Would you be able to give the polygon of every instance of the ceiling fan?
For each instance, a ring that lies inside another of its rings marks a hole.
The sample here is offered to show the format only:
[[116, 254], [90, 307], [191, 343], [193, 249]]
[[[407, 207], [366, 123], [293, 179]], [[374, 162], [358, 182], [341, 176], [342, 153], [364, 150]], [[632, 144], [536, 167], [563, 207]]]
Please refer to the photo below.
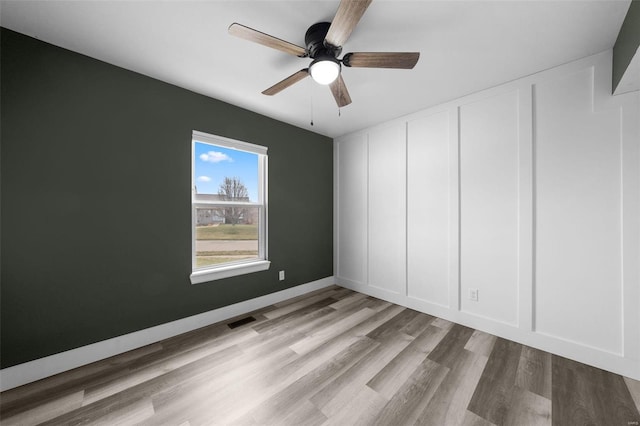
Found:
[[341, 0], [339, 7], [332, 22], [320, 22], [309, 27], [305, 35], [305, 48], [237, 23], [231, 24], [228, 30], [231, 35], [235, 36], [303, 58], [309, 58], [313, 59], [308, 68], [304, 68], [263, 91], [265, 95], [274, 95], [309, 76], [320, 84], [328, 85], [339, 108], [348, 105], [352, 102], [341, 74], [341, 66], [351, 67], [413, 69], [419, 58], [420, 52], [357, 52], [345, 54], [342, 59], [338, 58], [342, 51], [342, 47], [363, 15], [372, 0]]

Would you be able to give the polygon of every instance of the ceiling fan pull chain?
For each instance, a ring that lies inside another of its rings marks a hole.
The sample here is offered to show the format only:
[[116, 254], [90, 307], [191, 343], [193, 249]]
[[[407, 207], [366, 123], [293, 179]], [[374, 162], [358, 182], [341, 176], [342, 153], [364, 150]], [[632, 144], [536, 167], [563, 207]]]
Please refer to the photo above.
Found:
[[313, 84], [311, 79], [310, 81], [310, 86], [309, 84], [310, 90], [310, 114], [311, 118], [310, 125], [312, 126], [314, 125], [313, 118]]
[[[341, 83], [338, 87], [339, 98], [342, 99], [342, 85]], [[338, 117], [341, 117], [341, 107], [339, 103], [338, 108]]]

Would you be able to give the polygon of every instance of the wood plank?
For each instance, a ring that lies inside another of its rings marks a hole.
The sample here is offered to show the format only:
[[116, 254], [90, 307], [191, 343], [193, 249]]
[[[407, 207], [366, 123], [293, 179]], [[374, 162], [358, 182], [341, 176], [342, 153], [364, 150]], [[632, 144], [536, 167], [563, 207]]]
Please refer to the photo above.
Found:
[[441, 365], [426, 358], [413, 372], [408, 380], [400, 388], [388, 402], [379, 414], [374, 424], [381, 425], [413, 424], [417, 422], [419, 418], [439, 388], [444, 379], [449, 372], [448, 368]]
[[[277, 390], [285, 387], [290, 383], [285, 380], [277, 381], [274, 372], [283, 367], [289, 365], [299, 357], [285, 345], [278, 345], [278, 340], [291, 338], [285, 335], [279, 337], [274, 341], [276, 345], [258, 353], [243, 354], [220, 368], [211, 368], [207, 371], [192, 371], [186, 380], [166, 386], [164, 391], [153, 395], [153, 402], [156, 409], [156, 414], [153, 419], [153, 423], [158, 424], [176, 423], [182, 413], [193, 412], [189, 418], [195, 424], [201, 424], [201, 417], [207, 418], [214, 411], [219, 419], [224, 415], [235, 414], [238, 410], [243, 411], [250, 406], [247, 401], [253, 399], [256, 405], [278, 386]], [[294, 378], [287, 378], [292, 382]]]
[[524, 389], [515, 386], [512, 390], [511, 402], [505, 419], [504, 424], [509, 425], [546, 426], [551, 426], [552, 416], [551, 414], [552, 408], [551, 400]]
[[[342, 321], [349, 315], [367, 308], [377, 313], [383, 306], [385, 310], [389, 303], [373, 299], [365, 298], [348, 305], [344, 307], [340, 310], [336, 310], [328, 306], [322, 308], [318, 311], [309, 313], [303, 316], [299, 316], [294, 312], [290, 319], [283, 323], [279, 323], [269, 329], [269, 332], [282, 333], [293, 331], [310, 335], [315, 333], [322, 329], [329, 327], [333, 327], [335, 323]], [[279, 318], [273, 321], [278, 322]]]
[[415, 337], [422, 333], [431, 323], [435, 318], [435, 317], [427, 314], [419, 313], [405, 325], [399, 329], [399, 332]]
[[125, 374], [110, 381], [101, 383], [98, 385], [87, 387], [84, 396], [83, 405], [88, 405], [112, 395], [165, 374], [168, 371], [172, 371], [230, 347], [247, 340], [257, 335], [255, 331], [251, 329], [247, 329], [228, 335], [227, 339], [220, 339], [217, 345], [211, 345], [199, 346], [192, 350], [180, 352], [173, 356], [166, 357], [156, 362], [151, 362], [139, 368], [132, 368]]
[[489, 357], [493, 348], [496, 338], [496, 336], [476, 330], [475, 330], [469, 339], [467, 343], [464, 348], [470, 351], [483, 356]]
[[450, 330], [454, 325], [454, 323], [444, 319], [440, 318], [436, 318], [432, 323], [431, 325], [432, 325], [442, 328], [446, 330]]
[[334, 309], [338, 310], [360, 300], [365, 299], [368, 297], [366, 294], [355, 292], [337, 301], [330, 305]]
[[551, 400], [551, 381], [552, 377], [551, 366], [551, 354], [527, 346], [523, 346], [520, 360], [517, 368], [515, 384], [519, 387], [539, 395]]
[[[145, 383], [139, 384], [118, 393], [64, 414], [51, 420], [50, 425], [90, 423], [116, 412], [135, 406], [139, 403], [149, 400], [155, 395], [168, 389], [183, 388], [192, 383], [194, 375], [204, 381], [210, 380], [211, 376], [228, 367], [227, 363], [237, 359], [240, 352], [234, 345], [183, 367], [170, 371]], [[211, 365], [215, 365], [216, 369], [207, 369]]]
[[431, 360], [449, 367], [452, 367], [455, 362], [457, 357], [463, 350], [474, 330], [461, 325], [455, 324], [437, 346], [428, 356]]
[[[468, 410], [466, 410], [464, 418], [460, 426], [496, 426], [496, 425]], [[519, 426], [518, 424], [513, 426]]]
[[358, 324], [363, 322], [374, 315], [376, 312], [368, 308], [365, 308], [337, 321], [331, 325], [315, 331], [302, 340], [290, 346], [292, 350], [299, 354], [304, 354], [313, 350], [334, 337], [339, 335], [352, 328]]
[[447, 358], [453, 361], [448, 373], [424, 410], [418, 418], [415, 424], [423, 426], [432, 426], [455, 425], [462, 423], [466, 414], [466, 410], [472, 397], [487, 362], [487, 358], [461, 348], [457, 357]]
[[350, 331], [351, 334], [356, 335], [367, 335], [380, 326], [393, 318], [398, 315], [406, 309], [404, 307], [392, 304], [386, 307], [380, 311], [370, 318], [365, 322], [359, 324]]
[[260, 397], [266, 398], [270, 388], [275, 384], [279, 384], [285, 388], [288, 383], [274, 382], [273, 370], [277, 369], [289, 364], [299, 357], [285, 345], [276, 350], [260, 352], [258, 355], [246, 354], [234, 359], [232, 365], [228, 365], [212, 374], [194, 372], [190, 380], [170, 387], [165, 391], [154, 396], [153, 401], [156, 408], [156, 414], [152, 419], [152, 424], [174, 424], [182, 420], [186, 413], [190, 413], [188, 419], [194, 424], [201, 424], [210, 421], [211, 416], [221, 420], [225, 415], [235, 414], [239, 410], [244, 412], [247, 407], [246, 400], [256, 399], [256, 404], [260, 402]]
[[625, 383], [621, 376], [614, 374], [561, 357], [552, 355], [552, 372], [553, 376], [552, 389], [552, 424], [595, 424], [628, 425], [640, 421], [640, 415]]
[[509, 409], [522, 349], [522, 345], [498, 337], [485, 368], [467, 409], [495, 424], [503, 424]]
[[337, 413], [350, 399], [353, 394], [364, 385], [393, 359], [396, 355], [410, 344], [411, 340], [405, 335], [399, 334], [380, 345], [370, 352], [353, 366], [316, 392], [309, 400], [327, 416], [330, 417]]
[[395, 316], [367, 334], [368, 337], [374, 340], [383, 341], [396, 334], [411, 321], [421, 314], [419, 312], [406, 308], [402, 312]]
[[50, 420], [81, 407], [84, 394], [82, 390], [73, 393], [56, 397], [49, 399], [46, 403], [42, 403], [30, 409], [22, 411], [11, 416], [2, 415], [2, 426], [16, 426], [35, 425]]
[[334, 358], [351, 346], [363, 340], [372, 341], [365, 334], [369, 328], [373, 328], [378, 322], [382, 321], [399, 311], [396, 309], [389, 309], [388, 311], [379, 313], [370, 318], [366, 323], [362, 323], [350, 330], [348, 330], [310, 353], [298, 357], [293, 361], [281, 369], [272, 369], [270, 379], [281, 381], [285, 378], [294, 381], [309, 373], [328, 361]]
[[624, 376], [624, 380], [627, 386], [631, 396], [634, 401], [639, 412], [640, 412], [640, 381], [639, 381], [625, 377]]
[[[267, 360], [265, 366], [250, 377], [246, 377], [240, 380], [226, 381], [224, 386], [216, 386], [214, 393], [205, 387], [197, 392], [197, 399], [202, 401], [196, 406], [191, 406], [190, 410], [196, 412], [195, 416], [203, 416], [203, 418], [193, 417], [195, 424], [206, 423], [210, 413], [214, 413], [218, 422], [222, 424], [233, 423], [240, 423], [244, 420], [256, 421], [252, 415], [252, 411], [268, 400], [284, 392], [295, 383], [318, 372], [322, 368], [335, 359], [339, 359], [365, 341], [377, 345], [366, 337], [343, 335], [311, 353], [300, 356], [291, 351], [293, 358], [284, 363], [276, 354], [271, 360]], [[160, 424], [168, 423], [165, 419], [170, 420], [173, 413], [169, 412], [155, 423]], [[173, 412], [185, 411], [174, 408]], [[289, 414], [283, 411], [283, 415]]]
[[259, 333], [263, 333], [278, 328], [285, 327], [295, 321], [303, 320], [306, 321], [323, 316], [329, 313], [335, 312], [335, 309], [329, 306], [336, 300], [332, 298], [324, 298], [314, 303], [302, 308], [263, 322], [251, 326], [252, 329]]
[[285, 315], [256, 326], [252, 328], [259, 330], [260, 334], [265, 334], [269, 339], [273, 334], [300, 333], [309, 335], [321, 329], [333, 326], [335, 323], [340, 321], [350, 314], [369, 307], [375, 311], [378, 304], [376, 300], [361, 299], [338, 311], [328, 306], [321, 307], [319, 310], [307, 312], [306, 308]]
[[387, 399], [391, 399], [398, 390], [409, 378], [413, 372], [425, 359], [430, 352], [434, 349], [447, 333], [447, 331], [440, 328], [431, 326], [429, 327], [415, 339], [366, 384]]
[[251, 415], [258, 423], [267, 424], [277, 423], [278, 418], [289, 415], [295, 408], [294, 400], [305, 399], [312, 395], [316, 390], [345, 371], [372, 350], [380, 344], [367, 338], [363, 338], [330, 360], [326, 362], [309, 374], [307, 374], [268, 399], [251, 411]]
[[[365, 306], [370, 308], [377, 312], [379, 312], [391, 306], [398, 306], [391, 303], [380, 299], [369, 297], [365, 299]], [[351, 306], [350, 304], [349, 307]], [[345, 309], [347, 308], [342, 308]]]
[[90, 417], [90, 423], [97, 426], [122, 425], [133, 425], [142, 424], [151, 418], [154, 414], [154, 407], [150, 400], [145, 399], [108, 412], [101, 417], [97, 418]]
[[347, 425], [354, 426], [368, 426], [373, 424], [383, 406], [388, 402], [376, 392], [367, 386], [361, 386], [359, 390], [355, 391], [352, 397], [347, 400], [345, 405], [325, 422], [322, 426], [343, 426]]
[[295, 408], [293, 412], [279, 420], [278, 423], [284, 425], [309, 426], [318, 426], [326, 422], [327, 418], [317, 407], [308, 400], [305, 400], [298, 404], [295, 404]]
[[120, 374], [124, 370], [135, 360], [158, 352], [163, 349], [164, 342], [150, 345], [140, 348], [103, 360], [87, 365], [32, 383], [3, 392], [0, 399], [0, 412], [4, 416], [13, 416], [18, 412], [27, 410], [49, 402], [62, 396], [82, 391], [88, 383], [100, 383]]

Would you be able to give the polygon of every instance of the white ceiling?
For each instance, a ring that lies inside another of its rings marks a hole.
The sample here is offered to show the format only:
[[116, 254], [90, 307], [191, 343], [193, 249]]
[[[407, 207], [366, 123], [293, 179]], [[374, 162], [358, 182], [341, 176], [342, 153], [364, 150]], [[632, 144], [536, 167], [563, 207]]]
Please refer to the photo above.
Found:
[[[237, 1], [1, 1], [0, 10], [2, 26], [133, 71], [332, 137], [341, 135], [611, 48], [614, 44], [631, 0], [583, 1], [408, 1], [374, 0], [344, 47], [343, 53], [354, 51], [420, 51], [422, 56], [414, 70], [386, 70], [343, 67], [343, 76], [353, 100], [352, 104], [341, 109], [340, 115], [328, 88], [317, 85], [309, 78], [272, 97], [262, 95], [261, 91], [309, 64], [310, 59], [302, 59], [228, 35], [226, 28], [235, 21], [302, 46], [306, 29], [315, 22], [332, 20], [339, 1]], [[312, 112], [315, 126], [309, 126]]]

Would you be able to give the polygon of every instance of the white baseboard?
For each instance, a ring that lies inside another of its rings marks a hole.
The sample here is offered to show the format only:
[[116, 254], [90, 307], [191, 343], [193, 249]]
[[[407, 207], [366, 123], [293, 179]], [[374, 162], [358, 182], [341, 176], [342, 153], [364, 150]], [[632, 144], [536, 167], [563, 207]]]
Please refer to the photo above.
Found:
[[0, 370], [0, 391], [4, 391], [116, 355], [154, 343], [187, 332], [265, 307], [309, 292], [327, 287], [334, 284], [334, 276], [325, 278], [259, 297], [210, 311], [106, 340], [49, 356]]

